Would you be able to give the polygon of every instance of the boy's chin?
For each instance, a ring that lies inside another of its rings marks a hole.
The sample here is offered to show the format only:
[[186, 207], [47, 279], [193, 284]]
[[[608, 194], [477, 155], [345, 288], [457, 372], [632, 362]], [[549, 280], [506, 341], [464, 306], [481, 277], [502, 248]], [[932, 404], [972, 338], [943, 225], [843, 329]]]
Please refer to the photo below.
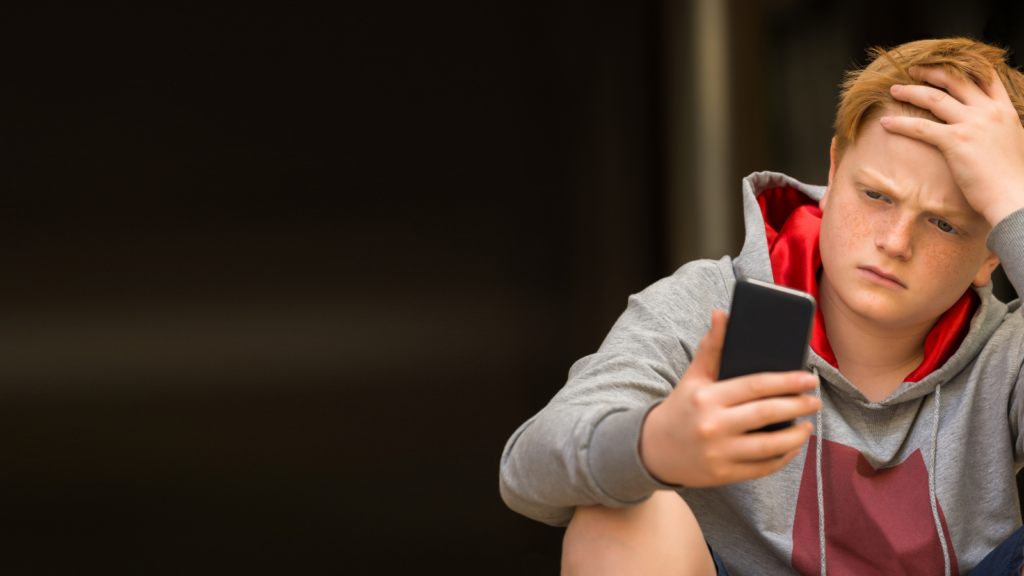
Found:
[[855, 294], [851, 294], [849, 299], [843, 298], [847, 301], [847, 305], [853, 313], [867, 321], [885, 328], [896, 328], [910, 324], [914, 324], [914, 317], [919, 316], [913, 305], [901, 298], [896, 298], [871, 291], [859, 291]]
[[930, 314], [925, 310], [904, 298], [887, 297], [876, 293], [860, 293], [852, 297], [848, 304], [849, 309], [862, 318], [881, 328], [893, 329], [910, 327], [927, 321]]

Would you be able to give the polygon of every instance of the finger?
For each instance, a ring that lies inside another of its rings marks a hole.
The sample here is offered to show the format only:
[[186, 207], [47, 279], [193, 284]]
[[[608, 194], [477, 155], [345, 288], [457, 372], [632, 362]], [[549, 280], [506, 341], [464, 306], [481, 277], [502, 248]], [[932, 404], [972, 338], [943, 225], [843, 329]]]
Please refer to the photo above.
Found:
[[889, 132], [902, 135], [919, 140], [937, 147], [943, 152], [948, 148], [947, 143], [950, 137], [949, 126], [945, 125], [923, 118], [903, 116], [883, 116], [880, 121], [882, 126]]
[[974, 82], [969, 81], [965, 82], [951, 75], [940, 66], [914, 66], [909, 70], [910, 76], [919, 81], [927, 82], [933, 86], [944, 89], [957, 100], [968, 106], [973, 106], [991, 98]]
[[776, 459], [795, 449], [799, 449], [809, 438], [813, 430], [812, 422], [805, 421], [779, 431], [745, 434], [730, 440], [727, 446], [726, 458], [736, 462], [754, 463], [772, 459]]
[[991, 82], [981, 84], [982, 89], [995, 101], [1012, 105], [1012, 101], [1009, 96], [998, 72], [994, 69], [989, 69], [992, 76]]
[[965, 105], [947, 93], [933, 87], [917, 85], [894, 85], [891, 89], [893, 97], [901, 101], [907, 102], [921, 108], [929, 110], [942, 120], [948, 123], [960, 122], [968, 117], [969, 111]]
[[693, 360], [686, 374], [692, 373], [712, 381], [717, 381], [720, 366], [722, 349], [723, 347], [728, 316], [721, 310], [712, 311], [711, 327], [699, 344]]
[[802, 393], [814, 389], [818, 384], [818, 378], [812, 374], [801, 371], [765, 373], [739, 377], [720, 382], [715, 388], [716, 397], [722, 405], [732, 406], [767, 397]]
[[759, 429], [768, 425], [787, 421], [814, 414], [821, 408], [821, 400], [814, 396], [802, 395], [776, 397], [754, 401], [729, 408], [721, 413], [721, 430], [728, 434], [737, 434]]
[[737, 482], [759, 478], [769, 475], [783, 468], [791, 462], [800, 452], [802, 448], [798, 447], [777, 457], [762, 461], [737, 463], [734, 467], [731, 482]]

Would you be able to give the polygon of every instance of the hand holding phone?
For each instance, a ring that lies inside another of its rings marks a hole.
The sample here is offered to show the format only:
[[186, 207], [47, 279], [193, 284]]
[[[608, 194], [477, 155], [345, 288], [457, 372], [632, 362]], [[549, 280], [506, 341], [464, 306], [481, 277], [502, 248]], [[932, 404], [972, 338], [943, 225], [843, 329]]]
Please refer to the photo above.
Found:
[[[741, 279], [736, 283], [722, 354], [719, 381], [760, 373], [804, 370], [816, 306], [816, 300], [807, 293], [751, 279]], [[794, 425], [791, 420], [772, 424], [753, 431], [759, 432], [779, 430]]]
[[760, 373], [719, 381], [722, 354], [726, 336], [727, 315], [721, 310], [712, 312], [710, 329], [700, 343], [686, 371], [671, 393], [660, 403], [649, 411], [642, 425], [640, 441], [640, 459], [649, 473], [664, 483], [695, 487], [718, 486], [761, 477], [779, 470], [798, 454], [814, 429], [810, 422], [803, 422], [774, 432], [750, 434], [751, 429], [812, 414], [821, 409], [820, 399], [804, 393], [814, 389], [818, 381], [815, 376], [804, 371]]

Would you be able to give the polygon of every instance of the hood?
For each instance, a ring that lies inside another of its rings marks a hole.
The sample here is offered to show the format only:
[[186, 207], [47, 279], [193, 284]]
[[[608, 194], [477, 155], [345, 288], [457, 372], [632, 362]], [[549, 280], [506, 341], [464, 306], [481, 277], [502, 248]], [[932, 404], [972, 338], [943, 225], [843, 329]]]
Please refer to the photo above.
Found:
[[[761, 172], [746, 177], [743, 188], [746, 236], [743, 250], [733, 263], [738, 277], [749, 277], [804, 291], [818, 298], [817, 274], [821, 265], [818, 241], [821, 219], [818, 203], [826, 189], [820, 186], [809, 186], [779, 173]], [[888, 398], [878, 403], [872, 403], [839, 373], [836, 358], [829, 344], [821, 307], [817, 310], [811, 340], [810, 367], [818, 369], [822, 376], [841, 392], [863, 404], [889, 405], [925, 395], [958, 371], [980, 351], [980, 345], [964, 346], [971, 341], [983, 343], [987, 336], [979, 333], [993, 331], [998, 324], [982, 321], [990, 313], [991, 285], [981, 288], [971, 287], [937, 322], [927, 337], [923, 363], [905, 378], [903, 384]]]

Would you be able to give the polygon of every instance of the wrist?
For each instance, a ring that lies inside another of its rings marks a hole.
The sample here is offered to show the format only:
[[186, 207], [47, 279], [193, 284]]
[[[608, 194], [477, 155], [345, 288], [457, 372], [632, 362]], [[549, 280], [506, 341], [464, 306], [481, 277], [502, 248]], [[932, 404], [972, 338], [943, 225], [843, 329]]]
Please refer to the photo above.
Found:
[[992, 228], [1005, 218], [1020, 209], [1024, 208], [1024, 183], [1018, 185], [1010, 185], [1004, 188], [1013, 192], [1001, 195], [998, 200], [991, 203], [982, 210], [978, 210]]
[[1006, 203], [991, 207], [984, 212], [983, 215], [990, 226], [994, 227], [1001, 221], [1011, 214], [1024, 207], [1024, 201], [1018, 205], [1014, 203]]
[[670, 475], [663, 464], [663, 459], [665, 440], [664, 428], [662, 424], [662, 419], [664, 403], [660, 403], [651, 409], [646, 416], [641, 427], [639, 446], [639, 453], [642, 466], [656, 480], [664, 484], [679, 484], [669, 477]]

